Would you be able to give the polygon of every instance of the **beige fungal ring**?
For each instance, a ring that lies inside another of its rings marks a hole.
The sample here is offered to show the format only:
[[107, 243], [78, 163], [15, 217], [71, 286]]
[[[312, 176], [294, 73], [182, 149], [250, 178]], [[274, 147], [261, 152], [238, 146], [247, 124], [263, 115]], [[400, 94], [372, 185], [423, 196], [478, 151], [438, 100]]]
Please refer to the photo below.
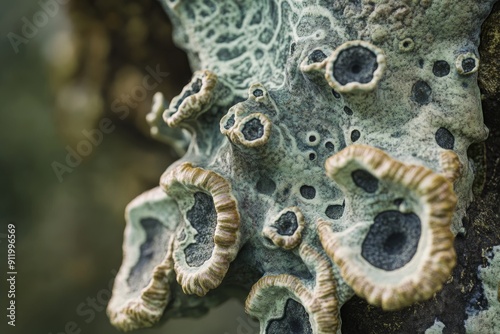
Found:
[[216, 223], [213, 237], [214, 247], [209, 258], [199, 266], [192, 267], [188, 263], [184, 249], [180, 245], [181, 241], [176, 240], [174, 257], [177, 280], [186, 294], [195, 294], [202, 296], [211, 290], [219, 286], [226, 274], [230, 264], [236, 257], [240, 244], [240, 218], [237, 206], [237, 202], [233, 195], [229, 181], [214, 172], [195, 167], [188, 163], [183, 163], [162, 176], [161, 185], [168, 194], [178, 201], [181, 211], [193, 210], [187, 207], [183, 198], [192, 197], [197, 194], [207, 194], [211, 197], [216, 215]]
[[[272, 127], [272, 123], [269, 117], [275, 116], [277, 112], [276, 104], [269, 96], [267, 89], [261, 83], [255, 83], [249, 88], [247, 101], [237, 104], [230, 108], [228, 112], [222, 117], [219, 126], [220, 132], [229, 138], [233, 144], [240, 145], [249, 148], [257, 148], [263, 146], [269, 141]], [[254, 112], [256, 108], [260, 109], [263, 108], [272, 115], [268, 116], [260, 112]]]
[[157, 265], [154, 269], [151, 280], [147, 286], [142, 291], [139, 297], [129, 301], [117, 311], [108, 308], [108, 315], [112, 324], [116, 327], [123, 331], [129, 331], [152, 326], [159, 322], [163, 314], [165, 308], [171, 300], [171, 290], [170, 285], [174, 280], [174, 266], [172, 257], [174, 238], [173, 236], [169, 240], [167, 253], [161, 264]]
[[267, 224], [263, 229], [263, 235], [268, 238], [277, 246], [289, 250], [298, 246], [302, 239], [302, 234], [305, 224], [304, 217], [301, 212], [297, 207], [291, 207], [283, 210], [278, 214], [271, 224]]
[[238, 121], [236, 126], [233, 127], [229, 135], [232, 141], [246, 147], [253, 148], [259, 147], [265, 145], [268, 141], [270, 137], [272, 124], [268, 117], [261, 113], [253, 113]]
[[[283, 318], [282, 314], [287, 309], [282, 305], [287, 305], [290, 299], [300, 304], [309, 316], [309, 324], [314, 334], [336, 334], [340, 324], [339, 317], [339, 307], [337, 297], [336, 285], [330, 261], [325, 256], [320, 254], [309, 245], [302, 244], [299, 251], [300, 255], [315, 274], [315, 284], [312, 290], [300, 278], [287, 274], [263, 277], [253, 286], [245, 304], [246, 313], [261, 320], [261, 332], [266, 332], [266, 327], [275, 319]], [[306, 325], [301, 318], [303, 325]]]
[[[454, 236], [450, 230], [450, 225], [456, 202], [456, 198], [450, 183], [444, 176], [437, 174], [422, 166], [408, 166], [391, 158], [379, 149], [360, 145], [352, 145], [328, 159], [326, 163], [327, 175], [334, 179], [349, 194], [353, 186], [348, 175], [353, 169], [362, 166], [373, 176], [390, 186], [404, 191], [417, 203], [414, 211], [419, 215], [421, 230], [417, 249], [408, 262], [401, 267], [385, 270], [376, 267], [362, 256], [362, 234], [355, 243], [352, 236], [349, 241], [347, 236], [363, 229], [363, 225], [358, 224], [341, 233], [334, 233], [329, 222], [318, 220], [318, 229], [320, 240], [326, 252], [340, 268], [342, 276], [358, 295], [366, 299], [370, 303], [381, 307], [386, 310], [395, 310], [429, 298], [440, 289], [449, 277], [456, 261], [455, 251], [453, 247]], [[364, 226], [365, 230], [375, 225], [375, 223], [368, 227]]]
[[[311, 301], [313, 298], [311, 293], [301, 280], [297, 277], [285, 274], [274, 276], [266, 276], [262, 278], [254, 284], [247, 298], [245, 305], [245, 309], [247, 313], [256, 318], [261, 322], [261, 332], [266, 332], [264, 325], [266, 325], [268, 318], [275, 319], [282, 317], [282, 315], [276, 304], [286, 303], [291, 299], [303, 306], [308, 314], [312, 313], [310, 308], [305, 305], [305, 301]], [[316, 305], [312, 305], [314, 309], [319, 309], [317, 302]], [[269, 301], [270, 297], [272, 302]]]
[[216, 97], [215, 95], [218, 81], [217, 75], [207, 70], [194, 72], [191, 82], [185, 86], [181, 93], [172, 100], [169, 107], [162, 116], [169, 127], [177, 127], [183, 122], [187, 120], [194, 120], [209, 109], [212, 105]]
[[269, 94], [266, 88], [260, 83], [256, 83], [251, 85], [248, 91], [248, 95], [250, 100], [253, 100], [260, 103], [263, 103], [269, 100]]
[[399, 51], [404, 52], [410, 52], [414, 50], [415, 48], [415, 43], [413, 39], [408, 37], [400, 41], [398, 47], [399, 47]]
[[316, 131], [310, 131], [306, 133], [304, 142], [309, 146], [318, 146], [321, 141], [321, 135]]
[[347, 42], [338, 47], [326, 60], [326, 67], [325, 78], [331, 87], [340, 93], [360, 93], [373, 91], [377, 86], [383, 75], [386, 67], [386, 58], [382, 50], [368, 42], [357, 40]]
[[456, 59], [455, 64], [457, 71], [460, 75], [470, 75], [478, 71], [480, 62], [478, 58], [474, 53], [470, 52], [469, 52], [464, 54], [460, 54]]

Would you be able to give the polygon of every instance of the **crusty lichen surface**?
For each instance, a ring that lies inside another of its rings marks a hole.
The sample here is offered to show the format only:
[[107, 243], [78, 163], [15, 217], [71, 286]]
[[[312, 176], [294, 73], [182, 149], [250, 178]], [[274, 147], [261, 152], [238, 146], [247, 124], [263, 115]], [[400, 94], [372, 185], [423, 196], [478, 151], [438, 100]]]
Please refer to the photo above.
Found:
[[465, 323], [467, 333], [496, 333], [500, 327], [500, 246], [495, 246], [488, 254], [489, 261], [485, 266], [478, 268], [479, 276], [483, 284], [484, 296], [486, 297], [488, 308], [482, 312], [469, 312], [468, 316], [469, 316]]
[[149, 119], [153, 135], [181, 150], [190, 138], [186, 154], [164, 172], [159, 187], [139, 197], [128, 206], [123, 262], [108, 309], [112, 323], [123, 331], [150, 326], [164, 318], [201, 314], [238, 290], [247, 294], [246, 311], [260, 321], [261, 333], [340, 333], [339, 308], [355, 294], [386, 310], [396, 310], [433, 297], [449, 279], [456, 262], [454, 235], [462, 230], [462, 220], [472, 199], [473, 167], [466, 154], [470, 144], [484, 140], [489, 132], [483, 124], [477, 79], [479, 30], [494, 1], [469, 1], [459, 6], [453, 1], [306, 1], [265, 1], [163, 0], [164, 6], [176, 28], [175, 40], [188, 53], [194, 72], [192, 80], [168, 105], [159, 94]]

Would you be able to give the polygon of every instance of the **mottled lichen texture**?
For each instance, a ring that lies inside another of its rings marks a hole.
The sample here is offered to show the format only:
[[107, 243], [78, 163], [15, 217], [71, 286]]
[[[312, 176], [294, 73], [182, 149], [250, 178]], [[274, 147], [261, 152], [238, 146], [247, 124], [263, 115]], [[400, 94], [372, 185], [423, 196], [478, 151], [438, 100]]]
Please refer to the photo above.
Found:
[[495, 246], [487, 255], [489, 262], [483, 267], [478, 268], [480, 279], [481, 277], [483, 293], [489, 306], [488, 308], [482, 312], [469, 312], [469, 317], [466, 321], [467, 333], [496, 333], [500, 328], [500, 246]]
[[396, 310], [433, 297], [449, 279], [456, 260], [453, 237], [463, 229], [462, 220], [471, 201], [474, 168], [466, 153], [470, 144], [486, 139], [488, 132], [483, 122], [477, 78], [479, 30], [494, 1], [407, 0], [308, 1], [162, 0], [174, 25], [176, 42], [187, 52], [194, 72], [192, 80], [169, 104], [159, 92], [149, 119], [155, 137], [182, 149], [189, 142], [186, 154], [163, 173], [160, 186], [138, 197], [127, 208], [123, 263], [107, 310], [113, 324], [124, 331], [150, 326], [166, 318], [200, 315], [231, 296], [246, 296], [246, 311], [260, 322], [260, 333], [340, 333], [340, 307], [355, 294], [385, 310]]

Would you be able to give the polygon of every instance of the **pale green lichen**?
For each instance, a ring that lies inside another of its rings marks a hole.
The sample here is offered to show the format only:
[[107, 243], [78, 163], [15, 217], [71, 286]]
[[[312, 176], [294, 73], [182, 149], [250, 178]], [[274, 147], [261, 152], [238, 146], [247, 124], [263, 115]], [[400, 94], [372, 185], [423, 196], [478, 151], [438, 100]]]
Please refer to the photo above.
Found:
[[465, 323], [466, 332], [472, 334], [491, 334], [500, 332], [500, 245], [493, 247], [489, 259], [488, 264], [484, 267], [478, 268], [479, 273], [479, 277], [482, 283], [482, 287], [484, 291], [484, 295], [487, 300], [488, 308], [473, 315], [469, 315]]
[[[158, 231], [162, 241], [150, 243], [138, 223], [141, 217], [129, 219], [124, 246], [125, 258], [108, 311], [116, 326], [127, 330], [112, 318], [128, 300], [136, 298], [165, 254], [166, 240], [175, 237], [172, 259], [178, 283], [169, 281], [172, 294], [166, 317], [194, 313], [225, 298], [229, 288], [250, 293], [246, 308], [261, 321], [261, 333], [279, 333], [298, 321], [304, 330], [315, 334], [335, 332], [340, 323], [339, 309], [355, 292], [371, 303], [392, 311], [432, 297], [446, 282], [455, 263], [454, 234], [462, 229], [462, 219], [471, 200], [474, 171], [466, 155], [469, 144], [486, 139], [488, 131], [483, 123], [477, 77], [479, 28], [494, 1], [470, 0], [460, 5], [450, 0], [308, 1], [163, 0], [164, 7], [175, 25], [175, 41], [187, 51], [195, 74], [180, 94], [166, 107], [163, 116], [168, 125], [190, 131], [191, 141], [186, 154], [166, 170], [161, 182], [165, 194], [152, 199], [156, 209], [143, 211], [152, 203], [143, 195], [134, 206], [139, 214], [150, 214], [168, 228]], [[152, 134], [170, 135], [158, 124], [161, 102], [157, 101], [150, 119], [155, 128]], [[140, 263], [143, 269], [139, 282], [128, 281], [129, 271]], [[151, 250], [150, 256], [140, 256], [142, 248]], [[154, 212], [162, 210], [170, 213], [165, 216]], [[141, 325], [150, 326], [149, 318]]]
[[440, 321], [436, 319], [432, 327], [428, 328], [425, 332], [425, 334], [442, 334], [445, 327], [445, 325]]

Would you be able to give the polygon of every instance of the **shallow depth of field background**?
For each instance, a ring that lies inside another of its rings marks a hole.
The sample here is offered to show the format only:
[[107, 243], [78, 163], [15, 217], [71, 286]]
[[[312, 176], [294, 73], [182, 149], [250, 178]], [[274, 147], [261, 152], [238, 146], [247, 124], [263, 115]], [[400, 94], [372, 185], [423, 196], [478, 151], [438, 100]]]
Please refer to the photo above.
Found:
[[[168, 100], [178, 94], [190, 77], [190, 71], [185, 55], [172, 44], [170, 23], [156, 0], [126, 1], [115, 0], [85, 1], [70, 0], [67, 4], [57, 4], [54, 10], [24, 42], [14, 47], [9, 37], [14, 33], [24, 38], [22, 30], [26, 19], [31, 23], [43, 9], [37, 1], [15, 1], [0, 0], [0, 23], [2, 38], [0, 44], [0, 267], [0, 333], [46, 334], [75, 333], [103, 334], [118, 333], [109, 323], [102, 301], [109, 297], [109, 285], [120, 265], [124, 209], [127, 203], [142, 192], [157, 185], [162, 171], [178, 157], [170, 148], [150, 139], [144, 117], [151, 105], [151, 97], [157, 91], [162, 91]], [[137, 331], [137, 333], [252, 334], [241, 326], [241, 321], [248, 321], [239, 302], [231, 300], [200, 319], [174, 320], [157, 329]], [[13, 222], [17, 229], [16, 328], [8, 327], [4, 311], [7, 306], [6, 288], [6, 225]], [[76, 149], [85, 138], [83, 132], [99, 128], [99, 121], [109, 117], [113, 127], [77, 166], [57, 177], [53, 169], [54, 162], [64, 164], [68, 150]], [[155, 89], [126, 103], [126, 96], [136, 91], [148, 69], [158, 66], [169, 74]], [[112, 104], [127, 106], [128, 113], [125, 118], [113, 112]]]

